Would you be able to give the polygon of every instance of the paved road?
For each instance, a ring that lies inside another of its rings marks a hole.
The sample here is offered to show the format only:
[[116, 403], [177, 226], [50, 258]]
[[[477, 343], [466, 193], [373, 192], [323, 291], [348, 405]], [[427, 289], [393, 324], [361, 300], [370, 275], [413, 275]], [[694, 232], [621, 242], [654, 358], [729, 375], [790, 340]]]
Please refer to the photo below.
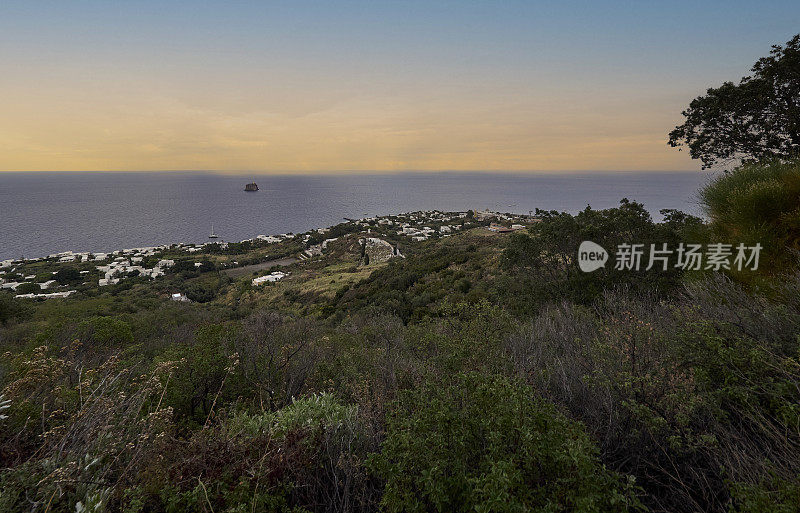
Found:
[[254, 272], [259, 271], [266, 270], [274, 266], [287, 266], [300, 261], [299, 259], [292, 257], [279, 259], [267, 261], [257, 264], [255, 264], [223, 270], [222, 272], [230, 277], [235, 278], [251, 274]]

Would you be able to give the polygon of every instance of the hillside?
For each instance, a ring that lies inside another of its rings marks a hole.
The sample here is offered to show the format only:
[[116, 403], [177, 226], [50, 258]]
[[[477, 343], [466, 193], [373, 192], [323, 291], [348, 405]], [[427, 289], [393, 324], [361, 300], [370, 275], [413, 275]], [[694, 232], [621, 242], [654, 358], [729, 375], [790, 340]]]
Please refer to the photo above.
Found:
[[422, 212], [357, 220], [302, 234], [263, 235], [249, 241], [122, 250], [108, 255], [69, 253], [36, 260], [3, 262], [0, 295], [0, 391], [0, 511], [577, 511], [774, 511], [791, 511], [800, 495], [800, 369], [798, 362], [800, 276], [792, 269], [764, 266], [750, 274], [678, 267], [625, 270], [610, 264], [592, 273], [581, 272], [574, 261], [579, 242], [589, 239], [610, 250], [624, 243], [667, 244], [715, 242], [714, 224], [671, 210], [657, 223], [639, 203], [623, 200], [618, 208], [577, 213], [537, 212], [535, 216], [464, 212]]

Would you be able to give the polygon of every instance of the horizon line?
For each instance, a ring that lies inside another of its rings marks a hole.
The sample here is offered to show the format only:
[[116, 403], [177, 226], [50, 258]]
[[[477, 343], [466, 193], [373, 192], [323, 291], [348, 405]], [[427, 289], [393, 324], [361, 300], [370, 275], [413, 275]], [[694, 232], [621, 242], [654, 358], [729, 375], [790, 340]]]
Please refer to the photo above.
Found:
[[316, 170], [312, 171], [268, 170], [247, 170], [189, 169], [133, 169], [83, 170], [74, 169], [58, 170], [0, 170], [0, 174], [43, 173], [196, 173], [240, 175], [247, 174], [280, 176], [295, 175], [358, 175], [401, 174], [410, 173], [421, 174], [457, 173], [504, 174], [574, 174], [607, 173], [709, 173], [717, 170], [707, 170], [699, 169], [596, 169], [542, 170], [516, 169], [509, 170], [491, 169], [411, 169], [389, 170]]

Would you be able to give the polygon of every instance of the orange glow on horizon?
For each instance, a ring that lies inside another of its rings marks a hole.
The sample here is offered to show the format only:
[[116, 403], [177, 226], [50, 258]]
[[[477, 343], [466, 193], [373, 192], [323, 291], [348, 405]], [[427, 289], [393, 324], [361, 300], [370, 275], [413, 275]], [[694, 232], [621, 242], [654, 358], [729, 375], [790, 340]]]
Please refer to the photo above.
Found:
[[[254, 96], [249, 107], [231, 106], [212, 97], [190, 100], [135, 91], [63, 91], [52, 97], [45, 91], [17, 91], [0, 121], [0, 171], [201, 170], [305, 173], [330, 171], [469, 170], [514, 171], [605, 170], [688, 170], [700, 167], [665, 143], [667, 129], [676, 121], [666, 110], [647, 109], [622, 111], [613, 102], [604, 107], [603, 98], [586, 98], [578, 105], [573, 98], [519, 99], [510, 107], [498, 101], [470, 98], [429, 99], [416, 94], [405, 98], [347, 98], [321, 102], [306, 111], [293, 111]], [[308, 105], [301, 91], [280, 101]]]

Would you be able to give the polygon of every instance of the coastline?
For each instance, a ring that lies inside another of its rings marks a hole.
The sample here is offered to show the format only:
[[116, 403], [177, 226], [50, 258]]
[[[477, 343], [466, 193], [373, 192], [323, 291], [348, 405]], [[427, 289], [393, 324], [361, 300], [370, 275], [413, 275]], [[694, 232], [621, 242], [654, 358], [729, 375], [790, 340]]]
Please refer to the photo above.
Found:
[[205, 243], [212, 223], [217, 233], [227, 241], [242, 241], [258, 234], [299, 233], [336, 224], [344, 218], [360, 218], [401, 212], [438, 209], [448, 211], [482, 210], [511, 211], [524, 215], [537, 208], [577, 213], [589, 204], [596, 209], [616, 207], [623, 196], [643, 203], [656, 220], [661, 208], [675, 208], [696, 214], [692, 196], [707, 177], [702, 173], [591, 173], [564, 175], [543, 174], [529, 175], [444, 173], [399, 175], [319, 176], [271, 176], [259, 181], [259, 192], [247, 194], [241, 190], [253, 176], [186, 172], [178, 173], [62, 174], [0, 174], [0, 203], [4, 203], [4, 215], [0, 217], [0, 260], [39, 257], [64, 252], [112, 252], [118, 249], [167, 245], [177, 242]]
[[[11, 259], [0, 261], [0, 289], [24, 290], [16, 296], [33, 299], [68, 297], [79, 289], [114, 286], [130, 278], [155, 280], [177, 269], [193, 269], [214, 268], [232, 279], [264, 271], [276, 266], [285, 267], [323, 255], [328, 249], [329, 244], [338, 240], [344, 234], [365, 233], [364, 243], [371, 247], [378, 246], [384, 258], [404, 257], [399, 245], [419, 243], [434, 238], [444, 238], [466, 228], [494, 223], [488, 228], [493, 231], [509, 231], [522, 228], [522, 223], [532, 221], [531, 217], [508, 213], [485, 211], [448, 212], [432, 210], [409, 212], [393, 215], [347, 219], [342, 223], [297, 234], [291, 233], [258, 236], [237, 242], [211, 241], [200, 244], [177, 243], [173, 244], [123, 249], [101, 253], [67, 251], [37, 258]], [[65, 269], [76, 274], [70, 282], [81, 286], [68, 288], [57, 276]]]

